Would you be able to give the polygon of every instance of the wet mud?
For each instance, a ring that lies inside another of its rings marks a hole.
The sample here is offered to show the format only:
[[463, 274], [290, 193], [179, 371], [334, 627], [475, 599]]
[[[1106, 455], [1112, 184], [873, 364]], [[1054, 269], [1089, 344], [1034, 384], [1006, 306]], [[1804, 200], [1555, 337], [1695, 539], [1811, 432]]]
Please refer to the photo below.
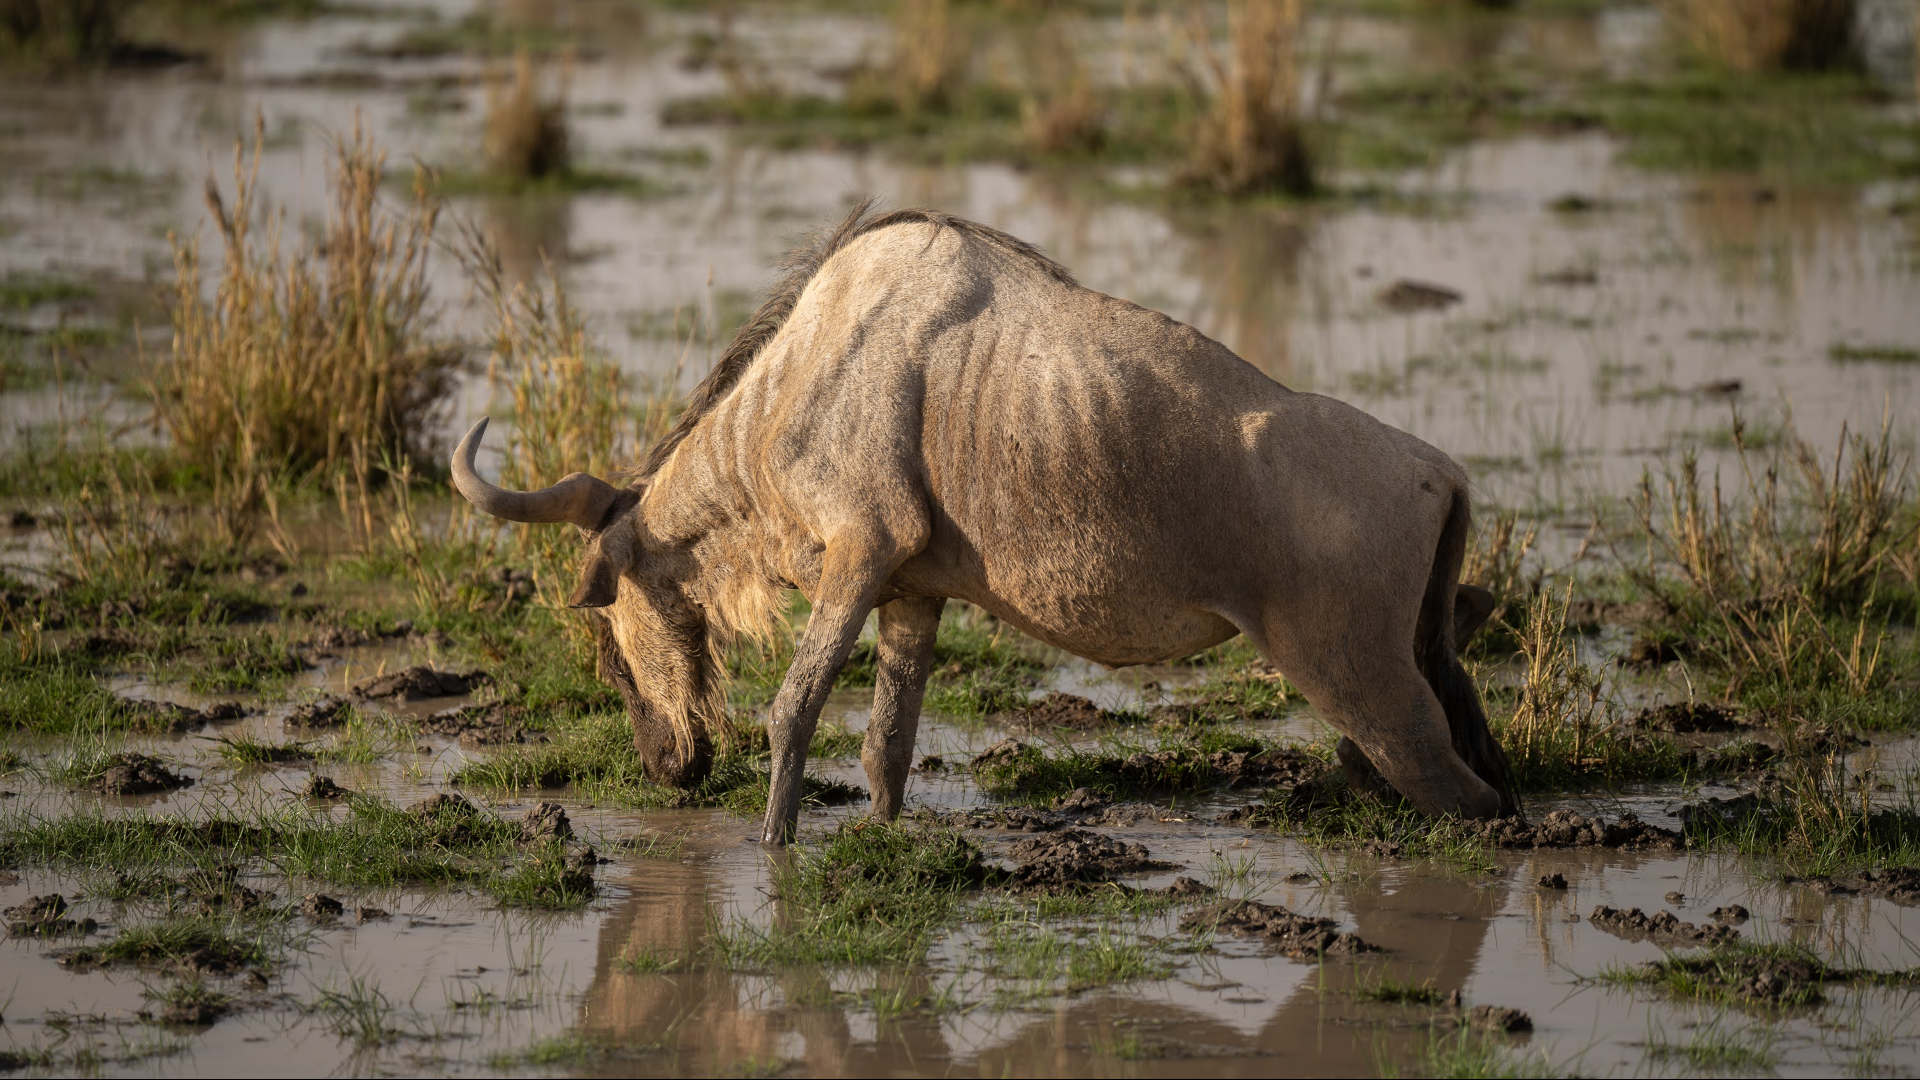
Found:
[[1683, 921], [1669, 911], [1662, 910], [1651, 917], [1636, 907], [1624, 911], [1605, 905], [1594, 908], [1587, 918], [1590, 923], [1618, 936], [1634, 940], [1646, 940], [1667, 945], [1713, 945], [1737, 939], [1740, 933], [1728, 925], [1718, 922], [1702, 925]]
[[174, 772], [155, 757], [133, 752], [123, 752], [110, 757], [84, 785], [91, 790], [114, 795], [146, 795], [172, 791], [193, 785], [193, 778]]
[[1299, 960], [1315, 959], [1328, 955], [1351, 955], [1377, 951], [1377, 947], [1369, 944], [1353, 933], [1341, 930], [1335, 920], [1298, 915], [1282, 907], [1249, 900], [1206, 907], [1191, 912], [1182, 921], [1182, 928], [1191, 931], [1213, 928], [1256, 939], [1284, 955]]

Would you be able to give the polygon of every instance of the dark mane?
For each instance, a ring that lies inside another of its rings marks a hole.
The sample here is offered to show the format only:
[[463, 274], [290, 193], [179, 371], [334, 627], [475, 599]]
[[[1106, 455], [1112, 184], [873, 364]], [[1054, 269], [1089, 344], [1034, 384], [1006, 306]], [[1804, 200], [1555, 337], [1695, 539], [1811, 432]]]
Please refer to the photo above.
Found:
[[858, 205], [838, 226], [788, 254], [780, 263], [781, 277], [762, 304], [736, 334], [716, 365], [694, 390], [671, 429], [651, 447], [635, 478], [643, 481], [654, 475], [706, 414], [725, 397], [791, 313], [806, 286], [830, 257], [863, 234], [897, 224], [919, 222], [956, 230], [991, 243], [1016, 256], [1033, 262], [1058, 281], [1074, 284], [1071, 274], [1030, 244], [990, 227], [931, 210], [903, 209], [877, 215], [872, 214], [874, 199], [870, 198]]

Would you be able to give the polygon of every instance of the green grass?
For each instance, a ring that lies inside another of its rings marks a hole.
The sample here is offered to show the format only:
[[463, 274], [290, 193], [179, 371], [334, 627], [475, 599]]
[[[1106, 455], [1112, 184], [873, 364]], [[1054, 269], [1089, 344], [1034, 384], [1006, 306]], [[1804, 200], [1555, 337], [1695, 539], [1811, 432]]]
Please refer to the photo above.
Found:
[[1537, 1078], [1570, 1075], [1569, 1071], [1552, 1063], [1543, 1052], [1525, 1053], [1517, 1049], [1512, 1039], [1462, 1026], [1452, 1031], [1433, 1031], [1411, 1062], [1396, 1061], [1383, 1055], [1377, 1063], [1378, 1074], [1386, 1077], [1411, 1076], [1465, 1080], [1484, 1078]]
[[110, 817], [91, 810], [51, 818], [24, 814], [0, 820], [0, 866], [44, 866], [68, 871], [98, 872], [103, 866], [133, 876], [184, 866], [210, 872], [236, 860], [254, 868], [349, 888], [452, 887], [477, 890], [508, 906], [567, 909], [582, 906], [591, 895], [591, 884], [568, 870], [554, 846], [519, 843], [519, 826], [478, 807], [446, 804], [433, 813], [414, 813], [371, 798], [355, 796], [345, 817], [333, 818], [299, 804], [285, 805], [249, 817], [215, 814], [189, 820], [145, 813]]
[[709, 945], [719, 960], [731, 967], [758, 969], [824, 964], [843, 966], [903, 966], [922, 962], [935, 935], [955, 919], [963, 894], [982, 885], [990, 875], [979, 849], [954, 830], [933, 826], [853, 822], [841, 826], [817, 845], [801, 845], [774, 874], [779, 916], [764, 928], [739, 919], [721, 928]]
[[[432, 189], [439, 195], [449, 197], [484, 195], [527, 196], [562, 196], [580, 194], [610, 194], [639, 199], [653, 199], [677, 193], [678, 189], [642, 174], [599, 169], [570, 168], [538, 177], [513, 176], [495, 172], [454, 169], [436, 169], [431, 174]], [[410, 170], [405, 175], [395, 174], [392, 181], [410, 188], [413, 181]]]
[[1890, 343], [1884, 343], [1857, 345], [1838, 342], [1829, 346], [1828, 357], [1838, 363], [1850, 363], [1867, 362], [1876, 363], [1907, 364], [1920, 362], [1920, 348]]
[[1353, 992], [1358, 999], [1386, 1004], [1438, 1006], [1445, 998], [1430, 979], [1416, 983], [1409, 980], [1401, 980], [1388, 973], [1383, 972], [1374, 977], [1360, 979]]
[[1162, 949], [1145, 937], [1105, 925], [1088, 929], [1046, 926], [1016, 916], [989, 924], [979, 951], [973, 953], [993, 980], [1013, 983], [993, 987], [1003, 1003], [1082, 992], [1089, 989], [1167, 977], [1173, 968]]
[[[451, 779], [457, 785], [507, 792], [570, 787], [596, 802], [638, 809], [690, 806], [718, 806], [741, 816], [755, 816], [764, 810], [769, 771], [764, 745], [720, 755], [708, 777], [695, 788], [685, 790], [658, 785], [647, 779], [641, 757], [633, 748], [631, 723], [624, 713], [600, 713], [558, 722], [549, 729], [549, 743], [505, 748], [462, 767]], [[857, 799], [862, 792], [843, 783], [807, 777], [802, 797], [814, 806]], [[848, 738], [828, 733], [827, 748], [845, 750]]]
[[1759, 1073], [1772, 1071], [1780, 1059], [1774, 1049], [1775, 1037], [1773, 1030], [1763, 1025], [1737, 1030], [1723, 1026], [1723, 1017], [1716, 1017], [1706, 1023], [1692, 1026], [1685, 1042], [1670, 1041], [1660, 1032], [1652, 1033], [1646, 1043], [1649, 1059], [1666, 1063], [1679, 1063], [1696, 1072], [1721, 1073], [1730, 1072]]
[[9, 272], [0, 279], [0, 310], [22, 311], [44, 304], [89, 300], [98, 293], [95, 287], [81, 280], [40, 273]]
[[280, 921], [269, 917], [176, 916], [129, 926], [104, 943], [67, 952], [68, 964], [77, 966], [126, 964], [151, 968], [188, 962], [197, 968], [218, 972], [247, 968], [271, 972], [284, 961], [290, 946], [287, 930]]

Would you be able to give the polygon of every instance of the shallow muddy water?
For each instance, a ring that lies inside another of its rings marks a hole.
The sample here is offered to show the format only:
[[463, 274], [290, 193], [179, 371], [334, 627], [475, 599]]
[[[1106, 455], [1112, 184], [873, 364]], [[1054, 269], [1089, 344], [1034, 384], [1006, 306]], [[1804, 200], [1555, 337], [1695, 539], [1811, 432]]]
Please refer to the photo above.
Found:
[[[1390, 980], [1528, 1013], [1532, 1031], [1497, 1037], [1518, 1060], [1587, 1075], [1693, 1069], [1686, 1047], [1732, 1043], [1765, 1051], [1746, 1070], [1798, 1075], [1920, 1073], [1920, 1000], [1908, 989], [1829, 986], [1824, 1008], [1776, 1013], [1687, 1004], [1595, 977], [1663, 956], [1661, 943], [1619, 937], [1586, 918], [1602, 904], [1703, 923], [1723, 904], [1745, 905], [1744, 940], [1801, 943], [1832, 959], [1890, 969], [1920, 966], [1920, 914], [1885, 898], [1829, 894], [1727, 856], [1597, 849], [1490, 852], [1473, 868], [1318, 848], [1221, 819], [1253, 792], [1157, 806], [1135, 823], [1101, 828], [1175, 867], [1125, 879], [1143, 889], [1210, 874], [1230, 893], [1334, 921], [1380, 951], [1304, 963], [1222, 930], [1207, 949], [1175, 910], [1121, 925], [1049, 923], [1053, 933], [1120, 934], [1167, 964], [1166, 973], [1085, 991], [1021, 983], [988, 970], [980, 921], [952, 930], [917, 969], [644, 970], [633, 958], [694, 955], [718, 928], [784, 918], [755, 822], [715, 810], [623, 811], [550, 791], [604, 857], [591, 904], [568, 915], [502, 910], [471, 894], [405, 890], [348, 893], [344, 919], [293, 922], [294, 958], [212, 1027], [186, 1030], [142, 1022], [152, 974], [60, 966], [65, 941], [0, 940], [0, 1050], [90, 1050], [82, 1064], [106, 1073], [634, 1073], [1316, 1075], [1416, 1071], [1459, 1013], [1452, 1006], [1380, 1003], [1364, 992]], [[1776, 435], [1787, 420], [1818, 447], [1883, 419], [1909, 444], [1920, 414], [1920, 364], [1857, 359], [1859, 352], [1920, 349], [1920, 222], [1911, 181], [1827, 189], [1635, 170], [1606, 135], [1488, 139], [1382, 183], [1376, 196], [1301, 205], [1168, 205], [1053, 172], [992, 164], [910, 165], [880, 150], [773, 147], [718, 126], [664, 126], [664, 104], [726, 87], [719, 71], [685, 62], [695, 34], [717, 32], [716, 17], [667, 4], [622, 16], [617, 5], [441, 2], [430, 5], [447, 22], [482, 9], [509, 21], [588, 20], [594, 45], [569, 67], [572, 137], [584, 163], [640, 174], [660, 193], [455, 196], [449, 210], [484, 227], [521, 277], [550, 257], [611, 357], [638, 378], [698, 380], [718, 347], [689, 334], [743, 308], [793, 241], [867, 195], [971, 216], [1037, 243], [1091, 286], [1187, 320], [1290, 386], [1337, 395], [1432, 442], [1467, 464], [1483, 499], [1566, 525], [1542, 544], [1557, 556], [1578, 548], [1593, 501], [1625, 495], [1666, 453], [1685, 446], [1724, 462], [1733, 416]], [[115, 295], [158, 287], [170, 272], [168, 231], [211, 237], [200, 194], [208, 172], [229, 188], [232, 140], [265, 119], [261, 185], [297, 231], [324, 214], [327, 137], [362, 122], [400, 164], [473, 165], [492, 64], [461, 56], [368, 60], [415, 25], [412, 2], [378, 13], [198, 29], [207, 64], [0, 85], [0, 274], [69, 276]], [[288, 701], [228, 725], [128, 742], [185, 766], [193, 787], [139, 798], [73, 793], [25, 768], [0, 776], [0, 815], [49, 815], [76, 808], [195, 815], [287, 805], [316, 773], [404, 806], [441, 791], [459, 766], [490, 753], [438, 734], [395, 736], [368, 760], [234, 768], [218, 757], [218, 737], [282, 742]], [[1368, 63], [1482, 61], [1544, 50], [1571, 63], [1629, 72], [1658, 39], [1651, 7], [1521, 21], [1489, 40], [1476, 24], [1355, 19], [1342, 41]], [[885, 47], [885, 23], [857, 15], [755, 4], [735, 16], [740, 41], [788, 89], [836, 92], [834, 74]], [[149, 438], [129, 397], [83, 385], [0, 387], [0, 447], [100, 420], [124, 439]], [[1178, 666], [1113, 673], [1069, 662], [1042, 682], [1110, 708], [1148, 708], [1200, 677]], [[300, 701], [439, 656], [430, 644], [404, 639], [336, 650], [293, 682]], [[87, 895], [96, 878], [0, 872], [0, 908], [57, 891], [108, 934], [150, 909]], [[1710, 787], [1532, 804], [1672, 824], [1679, 802], [1734, 791]], [[995, 806], [961, 768], [912, 777], [909, 808], [941, 813]], [[1080, 30], [1115, 80], [1160, 24], [1091, 18]], [[916, 753], [967, 758], [1009, 732], [929, 716]], [[117, 316], [83, 299], [0, 312], [0, 329], [93, 326]], [[483, 321], [449, 258], [430, 268], [449, 323], [477, 338]], [[33, 570], [55, 550], [49, 529], [0, 526], [0, 562]], [[359, 1033], [315, 1002], [372, 989], [385, 1001], [380, 1030]], [[1852, 751], [1885, 775], [1914, 775], [1918, 742], [1903, 738]], [[445, 420], [453, 432], [506, 400], [475, 376]], [[1458, 300], [1402, 311], [1382, 297], [1402, 280], [1444, 287]], [[115, 693], [200, 706], [207, 700], [129, 674]], [[842, 691], [825, 718], [862, 731], [870, 694]], [[58, 762], [67, 744], [15, 737], [6, 748], [38, 766]], [[1258, 733], [1317, 740], [1326, 729], [1297, 710]], [[989, 828], [969, 833], [997, 861], [1022, 834]], [[857, 760], [815, 761], [814, 773], [865, 786]], [[806, 813], [803, 842], [863, 807]], [[318, 886], [264, 877], [249, 883], [291, 901]], [[415, 719], [464, 700], [447, 697], [395, 708]], [[671, 855], [641, 858], [623, 844], [676, 842]], [[488, 801], [512, 817], [538, 799]]]

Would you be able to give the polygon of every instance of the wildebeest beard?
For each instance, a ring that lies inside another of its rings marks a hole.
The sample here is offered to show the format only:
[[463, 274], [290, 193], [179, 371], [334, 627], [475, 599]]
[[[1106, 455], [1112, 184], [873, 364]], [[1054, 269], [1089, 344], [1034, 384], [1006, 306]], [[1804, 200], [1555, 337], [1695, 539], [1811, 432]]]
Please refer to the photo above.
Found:
[[679, 596], [655, 598], [624, 582], [618, 603], [592, 614], [600, 677], [616, 686], [623, 698], [633, 729], [634, 745], [649, 778], [658, 783], [684, 788], [698, 785], [711, 771], [716, 733], [725, 732], [725, 697], [718, 659], [699, 609]]

